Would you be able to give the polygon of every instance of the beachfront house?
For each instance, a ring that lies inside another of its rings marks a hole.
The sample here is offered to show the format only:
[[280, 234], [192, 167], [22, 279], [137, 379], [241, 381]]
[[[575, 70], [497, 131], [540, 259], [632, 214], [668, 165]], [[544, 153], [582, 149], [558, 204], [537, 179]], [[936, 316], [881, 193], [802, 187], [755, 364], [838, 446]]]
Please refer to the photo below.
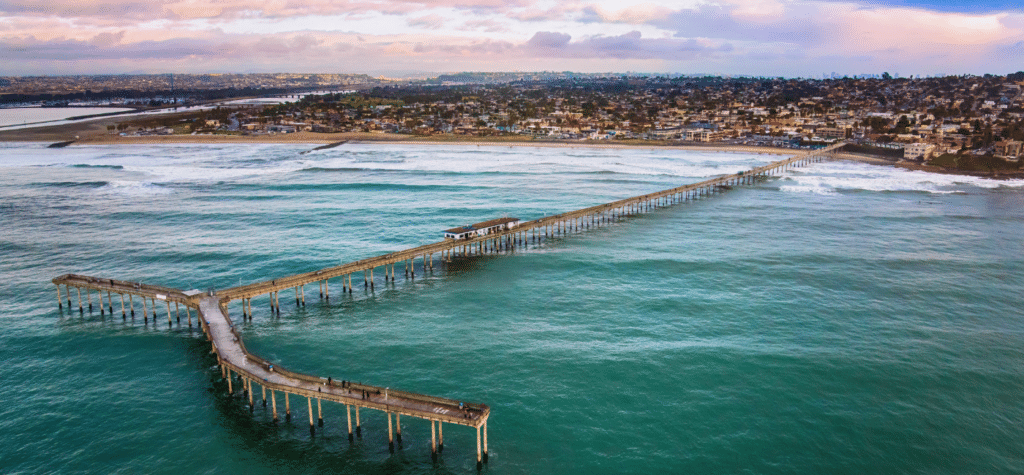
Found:
[[444, 231], [444, 235], [445, 239], [463, 240], [505, 231], [512, 229], [520, 223], [520, 218], [498, 218], [478, 223], [454, 228]]

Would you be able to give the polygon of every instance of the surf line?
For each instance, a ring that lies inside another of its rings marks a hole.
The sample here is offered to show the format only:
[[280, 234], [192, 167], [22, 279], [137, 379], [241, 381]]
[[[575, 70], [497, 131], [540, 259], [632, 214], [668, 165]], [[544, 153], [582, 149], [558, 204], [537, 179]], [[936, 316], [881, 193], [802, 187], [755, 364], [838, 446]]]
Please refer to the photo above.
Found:
[[[79, 315], [85, 312], [82, 291], [86, 294], [89, 312], [93, 312], [93, 294], [97, 295], [100, 314], [114, 314], [114, 294], [118, 295], [123, 320], [135, 319], [135, 299], [139, 298], [144, 323], [148, 325], [150, 308], [155, 326], [158, 307], [166, 307], [168, 327], [181, 323], [181, 307], [185, 310], [188, 326], [192, 328], [192, 309], [196, 312], [198, 324], [209, 340], [231, 398], [241, 396], [253, 414], [256, 406], [254, 385], [260, 387], [262, 408], [266, 409], [269, 389], [273, 421], [278, 422], [277, 394], [283, 395], [285, 420], [291, 421], [290, 397], [306, 398], [311, 436], [323, 425], [322, 404], [324, 400], [345, 405], [349, 440], [362, 436], [360, 409], [379, 410], [387, 414], [389, 450], [402, 447], [401, 415], [429, 421], [431, 428], [431, 455], [435, 461], [444, 448], [443, 423], [475, 428], [477, 437], [477, 468], [488, 462], [487, 428], [491, 409], [488, 405], [402, 391], [350, 381], [293, 372], [249, 352], [230, 317], [230, 302], [239, 301], [243, 321], [253, 319], [252, 298], [267, 296], [271, 314], [280, 314], [280, 292], [293, 290], [297, 307], [305, 307], [306, 285], [318, 282], [320, 298], [329, 304], [330, 296], [329, 279], [340, 278], [343, 293], [353, 294], [352, 274], [362, 273], [364, 290], [372, 292], [375, 286], [374, 269], [382, 268], [385, 285], [396, 280], [397, 264], [402, 263], [406, 279], [415, 279], [417, 260], [423, 259], [418, 268], [425, 273], [431, 271], [435, 264], [505, 251], [584, 231], [662, 207], [703, 198], [739, 185], [752, 184], [789, 169], [833, 158], [844, 143], [840, 142], [830, 147], [797, 155], [743, 172], [713, 178], [696, 183], [524, 222], [514, 218], [502, 218], [482, 223], [468, 232], [451, 232], [466, 228], [450, 229], [442, 241], [318, 270], [216, 291], [183, 290], [140, 283], [66, 273], [51, 280], [57, 288], [58, 307], [63, 315], [65, 298], [68, 312], [73, 312], [72, 288], [76, 291]], [[317, 407], [316, 422], [313, 416], [313, 399]], [[355, 431], [352, 424], [352, 408], [355, 412]]]

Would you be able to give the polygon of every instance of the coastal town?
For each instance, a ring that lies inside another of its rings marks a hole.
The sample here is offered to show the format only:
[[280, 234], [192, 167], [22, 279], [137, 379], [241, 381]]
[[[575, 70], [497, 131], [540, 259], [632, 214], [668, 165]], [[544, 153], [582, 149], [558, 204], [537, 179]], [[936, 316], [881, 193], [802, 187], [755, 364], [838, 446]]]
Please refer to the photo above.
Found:
[[[144, 118], [128, 117], [105, 126], [108, 134], [128, 137], [144, 135], [275, 135], [305, 132], [311, 134], [365, 134], [426, 139], [635, 143], [654, 144], [717, 144], [798, 148], [822, 147], [841, 139], [849, 144], [848, 151], [868, 153], [904, 161], [967, 171], [1019, 170], [1024, 149], [1024, 71], [1012, 74], [900, 78], [889, 73], [816, 79], [691, 76], [659, 76], [552, 73], [514, 74], [456, 74], [417, 80], [392, 80], [355, 75], [267, 75], [189, 78], [188, 87], [173, 94], [166, 75], [155, 78], [160, 103], [186, 106], [196, 100], [185, 92], [202, 88], [267, 86], [293, 94], [274, 104], [233, 104], [229, 101], [210, 108]], [[104, 83], [92, 77], [90, 85], [111, 88], [89, 92], [117, 105], [115, 92], [133, 84]], [[19, 83], [19, 94], [27, 93], [26, 84]], [[74, 89], [65, 77], [63, 90]]]

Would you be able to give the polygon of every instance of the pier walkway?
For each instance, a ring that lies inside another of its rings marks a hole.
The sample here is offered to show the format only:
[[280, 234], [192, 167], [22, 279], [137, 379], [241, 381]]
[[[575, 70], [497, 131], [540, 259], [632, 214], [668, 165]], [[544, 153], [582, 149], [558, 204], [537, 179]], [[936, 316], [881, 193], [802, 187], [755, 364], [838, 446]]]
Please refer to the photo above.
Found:
[[[191, 327], [192, 310], [196, 310], [199, 324], [210, 340], [231, 396], [237, 382], [252, 412], [255, 408], [253, 384], [260, 386], [262, 406], [266, 408], [268, 390], [274, 420], [278, 421], [277, 394], [283, 394], [286, 421], [291, 419], [290, 396], [306, 398], [311, 433], [323, 425], [322, 400], [346, 405], [349, 439], [361, 434], [360, 408], [373, 409], [387, 413], [390, 449], [394, 450], [396, 440], [401, 443], [401, 415], [431, 421], [431, 450], [434, 457], [443, 449], [443, 423], [474, 427], [477, 431], [477, 466], [487, 462], [487, 423], [490, 413], [488, 406], [297, 373], [289, 371], [248, 352], [229, 315], [229, 303], [240, 301], [242, 318], [252, 318], [252, 298], [267, 295], [272, 312], [280, 313], [280, 291], [292, 289], [298, 306], [305, 306], [305, 285], [318, 283], [321, 298], [330, 299], [329, 279], [340, 278], [343, 292], [352, 292], [353, 273], [361, 273], [364, 287], [374, 288], [374, 269], [382, 269], [384, 279], [394, 281], [397, 264], [402, 263], [405, 276], [415, 277], [417, 259], [422, 259], [421, 271], [432, 269], [438, 254], [440, 262], [510, 249], [556, 236], [583, 230], [652, 209], [706, 196], [738, 185], [750, 183], [789, 168], [823, 160], [832, 156], [845, 144], [840, 143], [826, 148], [797, 155], [740, 173], [718, 177], [696, 183], [524, 222], [506, 230], [465, 240], [450, 239], [320, 270], [273, 279], [213, 292], [187, 291], [139, 283], [69, 274], [51, 280], [57, 287], [58, 306], [63, 309], [64, 300], [60, 288], [64, 286], [68, 309], [72, 309], [72, 288], [76, 290], [79, 312], [84, 313], [85, 304], [93, 312], [92, 293], [97, 293], [100, 312], [114, 314], [113, 294], [118, 294], [122, 317], [135, 316], [137, 297], [144, 319], [148, 323], [150, 310], [155, 324], [158, 306], [166, 308], [168, 326], [181, 321], [181, 307]], [[316, 422], [313, 416], [313, 400], [317, 408]], [[355, 410], [355, 431], [352, 422], [353, 406]]]

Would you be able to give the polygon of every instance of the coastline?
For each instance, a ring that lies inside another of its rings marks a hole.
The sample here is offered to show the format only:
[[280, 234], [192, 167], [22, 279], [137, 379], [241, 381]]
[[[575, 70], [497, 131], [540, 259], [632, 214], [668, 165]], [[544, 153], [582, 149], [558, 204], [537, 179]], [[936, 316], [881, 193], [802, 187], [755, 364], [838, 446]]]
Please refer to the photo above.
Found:
[[[110, 135], [106, 129], [107, 121], [101, 119], [74, 124], [46, 127], [0, 131], [0, 142], [57, 142], [72, 141], [71, 147], [79, 145], [127, 145], [193, 144], [302, 144], [317, 146], [346, 142], [352, 144], [464, 145], [472, 145], [494, 147], [527, 147], [678, 150], [724, 153], [751, 153], [777, 155], [790, 155], [802, 152], [801, 150], [774, 147], [721, 144], [702, 145], [647, 141], [549, 141], [517, 136], [507, 137], [436, 136], [432, 137], [392, 134], [362, 133], [323, 133], [301, 132], [286, 134], [264, 135], [166, 135], [131, 136]], [[1004, 180], [1009, 179], [1024, 179], [1024, 171], [995, 173], [955, 170], [867, 155], [842, 152], [835, 157], [843, 160], [931, 173], [981, 177]]]

